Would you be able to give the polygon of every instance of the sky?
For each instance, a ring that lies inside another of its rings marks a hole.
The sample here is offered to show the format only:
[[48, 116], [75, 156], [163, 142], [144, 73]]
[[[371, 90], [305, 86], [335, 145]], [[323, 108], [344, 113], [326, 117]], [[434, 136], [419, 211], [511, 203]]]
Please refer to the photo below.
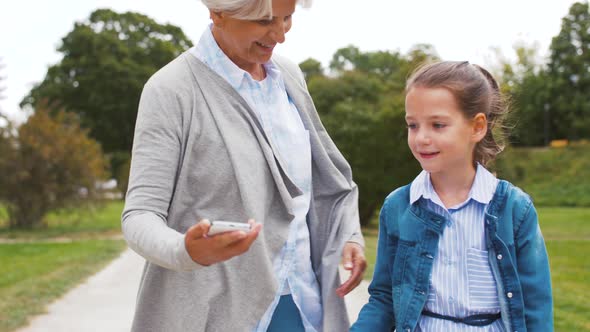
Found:
[[[546, 55], [552, 38], [559, 33], [562, 20], [575, 0], [360, 0], [314, 0], [311, 8], [297, 8], [293, 20], [293, 27], [287, 35], [285, 43], [275, 48], [275, 52], [299, 63], [310, 57], [320, 61], [326, 68], [335, 50], [352, 44], [362, 51], [398, 51], [404, 54], [416, 43], [432, 44], [443, 60], [466, 60], [486, 66], [494, 65], [496, 57], [491, 48], [499, 48], [508, 59], [514, 58], [513, 44], [523, 42], [527, 45], [537, 44], [541, 55]], [[132, 11], [142, 13], [161, 23], [169, 23], [179, 26], [195, 44], [210, 20], [207, 9], [199, 0], [21, 0], [5, 0], [0, 7], [0, 66], [0, 76], [5, 78], [0, 84], [5, 89], [0, 100], [0, 108], [12, 121], [23, 122], [27, 115], [17, 106], [31, 88], [45, 77], [48, 67], [59, 62], [62, 57], [56, 50], [65, 36], [73, 29], [74, 23], [86, 20], [96, 8], [109, 8], [118, 12]]]

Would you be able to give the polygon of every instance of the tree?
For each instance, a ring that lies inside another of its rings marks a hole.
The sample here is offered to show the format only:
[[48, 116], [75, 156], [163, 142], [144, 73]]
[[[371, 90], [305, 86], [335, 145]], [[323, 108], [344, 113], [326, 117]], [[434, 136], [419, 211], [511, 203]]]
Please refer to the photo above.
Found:
[[552, 131], [551, 134], [552, 138], [565, 138], [573, 140], [584, 138], [590, 138], [590, 99], [589, 95], [590, 87], [590, 14], [588, 2], [578, 3], [571, 5], [568, 15], [563, 18], [560, 33], [552, 39], [550, 50], [550, 59], [548, 67], [548, 80], [550, 84], [550, 93], [548, 105]]
[[104, 178], [106, 166], [99, 144], [87, 136], [87, 130], [81, 129], [77, 118], [74, 114], [58, 111], [53, 118], [46, 109], [38, 109], [27, 121], [17, 129], [11, 124], [0, 129], [0, 200], [7, 208], [9, 216], [9, 227], [14, 228], [31, 228], [40, 224], [44, 215], [51, 210], [76, 204], [93, 197], [96, 193], [95, 182]]
[[497, 49], [498, 67], [494, 75], [499, 79], [502, 92], [508, 97], [511, 108], [508, 123], [509, 142], [516, 146], [540, 146], [547, 145], [550, 139], [549, 126], [547, 115], [547, 107], [549, 100], [549, 87], [546, 66], [540, 61], [538, 53], [538, 44], [527, 44], [523, 42], [519, 42], [514, 45], [517, 60], [513, 62], [509, 61]]
[[63, 54], [62, 60], [57, 64], [50, 67], [44, 80], [33, 88], [20, 105], [38, 106], [42, 103], [48, 102], [50, 109], [60, 109], [77, 114], [83, 127], [89, 128], [91, 137], [99, 141], [106, 152], [121, 152], [128, 154], [131, 150], [137, 107], [143, 85], [154, 72], [190, 47], [192, 43], [185, 35], [180, 28], [169, 24], [163, 25], [157, 23], [147, 16], [131, 12], [120, 14], [107, 9], [100, 9], [93, 12], [87, 21], [76, 23], [72, 31], [64, 37], [58, 51]]
[[361, 223], [366, 226], [370, 221], [388, 193], [397, 187], [407, 183], [418, 173], [419, 166], [412, 156], [407, 145], [406, 136], [404, 104], [404, 94], [405, 80], [416, 64], [433, 58], [433, 53], [422, 52], [420, 47], [416, 47], [406, 56], [393, 52], [382, 51], [374, 52], [362, 52], [353, 45], [335, 52], [330, 67], [334, 75], [313, 75], [308, 80], [308, 88], [324, 124], [334, 141], [351, 165], [355, 182], [359, 188], [359, 208]]
[[299, 64], [299, 65], [301, 69], [304, 74], [306, 81], [309, 81], [310, 78], [314, 76], [319, 76], [323, 75], [323, 70], [320, 62], [312, 58], [310, 58]]

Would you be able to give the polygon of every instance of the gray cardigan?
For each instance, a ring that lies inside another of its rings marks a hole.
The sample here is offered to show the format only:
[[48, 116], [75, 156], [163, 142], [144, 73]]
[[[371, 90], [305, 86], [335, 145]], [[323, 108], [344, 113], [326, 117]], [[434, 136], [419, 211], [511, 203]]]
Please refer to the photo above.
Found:
[[[130, 246], [141, 254], [159, 248], [181, 251], [180, 259], [174, 264], [165, 264], [148, 256], [139, 289], [132, 331], [251, 331], [273, 300], [277, 287], [273, 272], [273, 259], [285, 242], [292, 217], [291, 200], [301, 193], [283, 170], [283, 162], [265, 134], [255, 113], [242, 98], [226, 81], [186, 51], [151, 77], [145, 86], [141, 97], [135, 132], [128, 192], [122, 218], [124, 233]], [[358, 217], [358, 193], [349, 165], [331, 140], [320, 121], [298, 66], [275, 55], [272, 61], [281, 69], [287, 91], [300, 113], [302, 121], [309, 132], [312, 152], [312, 196], [308, 220], [310, 235], [312, 265], [320, 285], [324, 313], [323, 332], [346, 332], [349, 327], [344, 301], [334, 293], [340, 282], [337, 269], [344, 243], [349, 240], [363, 244]], [[251, 217], [264, 224], [263, 230], [247, 253], [224, 262], [205, 267], [191, 261], [178, 239], [201, 218], [244, 221]], [[143, 229], [158, 235], [171, 231], [165, 241], [141, 241], [125, 232], [126, 223], [146, 225]]]

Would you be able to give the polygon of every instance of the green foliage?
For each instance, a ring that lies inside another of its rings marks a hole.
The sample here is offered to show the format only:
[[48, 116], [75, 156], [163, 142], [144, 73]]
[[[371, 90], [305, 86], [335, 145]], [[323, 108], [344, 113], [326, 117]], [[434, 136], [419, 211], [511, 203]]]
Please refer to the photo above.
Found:
[[551, 55], [548, 70], [551, 93], [549, 97], [552, 131], [552, 136], [556, 138], [566, 138], [572, 140], [584, 138], [590, 138], [590, 98], [588, 93], [590, 89], [590, 12], [588, 2], [578, 2], [571, 6], [568, 14], [563, 19], [560, 33], [553, 39], [550, 47]]
[[90, 136], [99, 141], [106, 152], [124, 151], [128, 153], [131, 149], [138, 102], [143, 85], [153, 73], [191, 46], [191, 42], [185, 35], [180, 28], [169, 24], [163, 25], [157, 23], [147, 16], [131, 12], [120, 14], [107, 9], [100, 9], [93, 12], [87, 21], [76, 23], [72, 31], [64, 37], [58, 51], [64, 55], [58, 64], [50, 67], [44, 80], [32, 89], [21, 105], [37, 106], [48, 101], [52, 109], [58, 108], [75, 113], [79, 116], [82, 126], [90, 129]]
[[25, 325], [29, 317], [43, 313], [47, 305], [88, 276], [96, 272], [121, 252], [125, 247], [125, 242], [121, 240], [89, 240], [66, 243], [30, 243], [0, 244], [0, 264], [3, 268], [0, 277], [0, 332], [10, 332], [21, 326]]
[[304, 75], [306, 80], [308, 80], [313, 76], [323, 75], [323, 70], [320, 62], [312, 58], [308, 58], [308, 59], [299, 64], [300, 67]]
[[590, 156], [590, 144], [580, 143], [563, 148], [510, 148], [500, 154], [493, 167], [497, 172], [499, 177], [510, 181], [522, 188], [532, 197], [537, 206], [579, 206], [590, 207], [590, 159], [586, 156]]
[[95, 193], [95, 183], [104, 177], [106, 166], [99, 143], [87, 137], [87, 132], [80, 128], [76, 115], [60, 111], [52, 118], [45, 109], [39, 109], [27, 121], [17, 129], [10, 126], [0, 129], [0, 200], [6, 207], [10, 217], [9, 224], [10, 228], [31, 228], [41, 222], [43, 216], [50, 210], [75, 204], [85, 201], [86, 197], [93, 197]]
[[544, 146], [548, 145], [551, 138], [549, 111], [549, 92], [547, 86], [548, 79], [547, 75], [544, 71], [537, 74], [529, 72], [523, 78], [521, 83], [514, 88], [513, 93], [515, 113], [510, 116], [513, 128], [509, 135], [510, 139], [515, 145], [522, 146]]
[[8, 223], [8, 213], [5, 207], [0, 204], [0, 225], [4, 223], [4, 222]]
[[120, 192], [125, 196], [128, 188], [130, 170], [131, 164], [131, 160], [130, 156], [116, 169], [115, 178], [117, 181], [117, 186]]
[[[382, 51], [365, 53], [352, 46], [338, 50], [334, 55], [330, 67], [334, 75], [328, 76], [316, 74], [307, 76], [309, 90], [317, 109], [328, 132], [352, 167], [354, 179], [358, 186], [360, 194], [359, 201], [360, 218], [363, 225], [367, 225], [387, 194], [397, 187], [407, 183], [418, 173], [419, 165], [414, 160], [407, 145], [404, 112], [404, 95], [405, 79], [414, 68], [416, 64], [433, 58], [434, 54], [429, 46], [420, 45], [413, 49], [408, 56]], [[308, 60], [301, 66], [315, 68], [316, 61]]]
[[521, 42], [515, 46], [517, 61], [513, 63], [503, 57], [498, 50], [499, 63], [500, 67], [495, 73], [501, 82], [501, 90], [508, 98], [511, 108], [511, 112], [508, 118], [508, 132], [510, 142], [516, 146], [540, 146], [547, 145], [549, 141], [548, 105], [549, 91], [548, 80], [545, 67], [537, 62], [538, 56], [538, 45], [529, 46]]
[[111, 176], [115, 178], [117, 182], [117, 188], [124, 196], [127, 190], [131, 159], [131, 154], [126, 151], [119, 151], [108, 154], [110, 162]]
[[590, 138], [590, 98], [588, 92], [590, 88], [590, 14], [588, 2], [581, 2], [572, 4], [568, 15], [563, 18], [560, 32], [552, 41], [550, 48], [550, 57], [546, 63], [539, 63], [538, 49], [537, 45], [530, 46], [521, 42], [515, 46], [517, 61], [513, 63], [501, 58], [498, 76], [503, 81], [502, 88], [510, 97], [513, 103], [512, 121], [515, 127], [510, 136], [512, 142], [519, 146], [547, 146], [551, 140], [558, 139], [578, 140]]

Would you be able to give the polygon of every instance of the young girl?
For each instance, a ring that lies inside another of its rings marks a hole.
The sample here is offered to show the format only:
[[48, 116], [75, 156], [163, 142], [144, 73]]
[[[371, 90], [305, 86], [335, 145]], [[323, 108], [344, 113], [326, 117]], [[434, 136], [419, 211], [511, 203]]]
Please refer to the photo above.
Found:
[[552, 297], [548, 259], [535, 208], [527, 194], [508, 182], [498, 179], [484, 167], [502, 150], [495, 137], [494, 127], [499, 126], [507, 107], [503, 105], [497, 83], [487, 70], [467, 62], [440, 62], [423, 67], [409, 78], [406, 89], [406, 115], [409, 148], [424, 169], [412, 183], [396, 190], [387, 197], [381, 210], [377, 259], [373, 280], [369, 288], [370, 298], [350, 331], [466, 331], [553, 331]]

